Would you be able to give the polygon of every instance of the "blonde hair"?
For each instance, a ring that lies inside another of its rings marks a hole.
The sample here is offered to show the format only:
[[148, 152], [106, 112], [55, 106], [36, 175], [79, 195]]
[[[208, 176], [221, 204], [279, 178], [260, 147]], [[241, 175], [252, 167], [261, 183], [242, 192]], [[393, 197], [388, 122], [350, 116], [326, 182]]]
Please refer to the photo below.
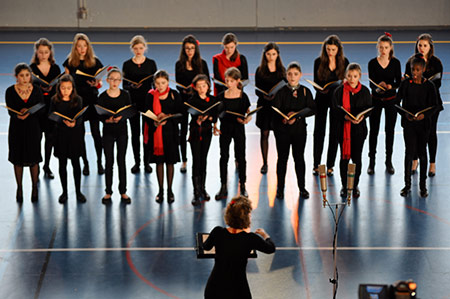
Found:
[[143, 44], [145, 47], [146, 50], [147, 48], [147, 42], [143, 36], [141, 35], [137, 35], [133, 37], [130, 42], [130, 49], [132, 50], [135, 45], [139, 44]]
[[347, 67], [345, 71], [345, 75], [347, 75], [349, 71], [358, 71], [361, 78], [362, 73], [361, 68], [361, 66], [357, 63], [350, 63]]
[[95, 56], [96, 58], [93, 48], [89, 39], [87, 35], [83, 33], [77, 33], [74, 38], [72, 46], [71, 51], [68, 56], [68, 62], [70, 66], [74, 67], [78, 67], [80, 64], [80, 57], [77, 51], [77, 45], [79, 41], [85, 41], [87, 45], [87, 49], [86, 54], [84, 58], [84, 65], [87, 69], [96, 65]]

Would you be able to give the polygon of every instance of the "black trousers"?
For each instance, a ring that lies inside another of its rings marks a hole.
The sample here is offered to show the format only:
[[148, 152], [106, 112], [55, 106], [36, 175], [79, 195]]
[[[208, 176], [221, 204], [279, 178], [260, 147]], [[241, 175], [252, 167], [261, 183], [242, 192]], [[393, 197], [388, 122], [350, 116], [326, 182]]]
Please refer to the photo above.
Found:
[[212, 136], [211, 129], [209, 129], [209, 132], [201, 133], [201, 138], [193, 138], [189, 140], [192, 154], [192, 176], [195, 177], [206, 176], [207, 164], [207, 158], [211, 142]]
[[405, 159], [404, 163], [405, 171], [405, 185], [410, 186], [411, 184], [411, 171], [412, 161], [416, 156], [420, 161], [420, 186], [421, 188], [425, 187], [427, 175], [427, 156], [426, 147], [430, 133], [430, 129], [429, 128], [424, 121], [416, 122], [411, 122], [407, 121], [403, 128], [403, 134], [405, 145]]
[[[439, 112], [437, 112], [431, 116], [431, 127], [429, 131], [428, 144], [427, 142], [428, 147], [429, 157], [430, 163], [435, 163], [436, 161], [437, 147], [438, 142], [437, 139], [437, 125], [439, 114]], [[416, 159], [417, 161], [418, 157], [416, 154], [414, 157], [415, 161]]]
[[293, 128], [290, 128], [286, 131], [275, 130], [276, 147], [278, 155], [277, 164], [277, 178], [278, 188], [284, 189], [285, 183], [285, 179], [288, 159], [291, 146], [292, 146], [292, 154], [295, 164], [295, 168], [297, 179], [298, 188], [301, 190], [305, 190], [305, 168], [304, 151], [307, 137], [306, 129], [293, 130]]
[[394, 137], [394, 133], [397, 116], [397, 112], [393, 101], [388, 101], [374, 100], [375, 105], [373, 109], [369, 118], [370, 127], [369, 140], [369, 157], [375, 160], [378, 137], [380, 126], [381, 115], [383, 108], [385, 112], [385, 130], [386, 160], [391, 159], [393, 151]]
[[221, 183], [226, 185], [227, 181], [227, 172], [229, 156], [229, 149], [231, 141], [234, 140], [234, 146], [235, 158], [238, 164], [239, 179], [241, 184], [246, 182], [246, 158], [245, 160], [246, 144], [245, 129], [244, 125], [238, 124], [236, 121], [236, 124], [227, 124], [221, 126], [221, 133], [219, 141], [220, 147], [220, 169]]
[[330, 123], [329, 128], [329, 140], [327, 156], [327, 160], [326, 164], [328, 168], [334, 168], [337, 153], [338, 143], [335, 121], [335, 117], [331, 109], [331, 95], [326, 95], [318, 95], [316, 98], [316, 111], [315, 115], [314, 138], [313, 146], [314, 156], [314, 168], [317, 168], [321, 162], [321, 158], [323, 150], [328, 110], [329, 110], [329, 119]]
[[182, 162], [186, 162], [187, 160], [187, 140], [188, 124], [188, 120], [189, 114], [187, 113], [183, 113], [183, 115], [180, 120], [179, 140], [181, 155]]
[[[351, 134], [351, 159], [354, 164], [356, 164], [354, 183], [354, 188], [358, 187], [361, 173], [362, 165], [362, 154], [364, 143], [367, 135], [358, 136], [357, 134]], [[339, 144], [341, 149], [340, 170], [341, 182], [343, 188], [347, 188], [347, 173], [348, 169], [349, 159], [343, 159], [342, 153], [343, 145], [342, 140]]]
[[[145, 123], [143, 119], [142, 124], [141, 126], [141, 117], [140, 113], [135, 115], [129, 119], [131, 132], [131, 141], [133, 152], [135, 163], [135, 164], [139, 165], [141, 160], [140, 158], [141, 136], [141, 127], [143, 133], [144, 129], [143, 128]], [[142, 142], [143, 146], [144, 164], [148, 164], [149, 163], [148, 156], [149, 151], [148, 146]]]
[[128, 141], [128, 134], [119, 134], [118, 131], [113, 133], [108, 131], [108, 133], [104, 132], [103, 141], [104, 150], [106, 163], [105, 166], [105, 176], [106, 188], [105, 190], [106, 194], [112, 194], [113, 167], [114, 165], [114, 144], [117, 143], [117, 160], [119, 175], [119, 190], [120, 194], [125, 194], [127, 189], [126, 186], [126, 152]]
[[[75, 158], [70, 159], [72, 164], [74, 180], [77, 194], [81, 193], [80, 187], [81, 189], [81, 169], [80, 164], [79, 157]], [[61, 184], [63, 191], [63, 193], [67, 194], [67, 162], [68, 158], [58, 158], [59, 162], [59, 173]]]

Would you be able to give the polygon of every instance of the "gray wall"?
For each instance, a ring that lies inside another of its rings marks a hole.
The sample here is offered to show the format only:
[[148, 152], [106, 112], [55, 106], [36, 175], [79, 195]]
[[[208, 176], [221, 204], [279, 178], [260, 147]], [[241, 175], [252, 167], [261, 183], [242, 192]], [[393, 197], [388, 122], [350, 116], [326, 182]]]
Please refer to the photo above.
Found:
[[367, 27], [414, 26], [450, 26], [450, 0], [313, 0], [309, 1], [287, 0], [165, 0], [113, 0], [103, 1], [85, 0], [88, 11], [87, 20], [78, 20], [77, 13], [80, 0], [1, 0], [0, 17], [0, 28], [31, 27], [102, 28], [106, 27], [125, 28], [225, 28], [332, 27], [360, 26]]

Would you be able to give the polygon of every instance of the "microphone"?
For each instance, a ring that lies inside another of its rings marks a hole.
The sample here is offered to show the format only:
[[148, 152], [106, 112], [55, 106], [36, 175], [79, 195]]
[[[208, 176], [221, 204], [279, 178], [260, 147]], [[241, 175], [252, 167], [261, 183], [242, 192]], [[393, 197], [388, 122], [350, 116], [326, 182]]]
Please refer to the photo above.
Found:
[[324, 165], [319, 165], [318, 168], [319, 169], [320, 185], [322, 193], [323, 199], [323, 206], [325, 209], [327, 201], [326, 195], [327, 189], [327, 182], [326, 177], [327, 179], [326, 172], [326, 166]]
[[347, 202], [348, 206], [350, 206], [352, 193], [354, 187], [354, 183], [355, 173], [356, 164], [352, 163], [349, 163], [348, 165], [347, 178]]

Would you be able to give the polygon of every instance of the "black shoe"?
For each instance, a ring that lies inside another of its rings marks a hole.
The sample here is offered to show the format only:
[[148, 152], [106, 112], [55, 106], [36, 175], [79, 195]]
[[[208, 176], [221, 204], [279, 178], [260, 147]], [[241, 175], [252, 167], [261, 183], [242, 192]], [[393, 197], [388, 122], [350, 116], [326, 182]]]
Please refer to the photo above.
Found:
[[313, 168], [313, 175], [315, 176], [319, 176], [319, 172], [318, 168]]
[[121, 202], [125, 204], [131, 204], [131, 198], [129, 196], [125, 197], [122, 196], [121, 198]]
[[260, 170], [261, 174], [266, 174], [268, 171], [268, 166], [267, 164], [263, 164], [263, 165]]
[[43, 169], [44, 171], [44, 177], [48, 179], [54, 179], [55, 177], [54, 175], [49, 168], [50, 167], [45, 167], [45, 165]]
[[421, 188], [420, 191], [420, 196], [424, 198], [428, 196], [428, 193], [427, 188]]
[[203, 191], [202, 189], [201, 195], [205, 201], [209, 201], [210, 200], [210, 196], [203, 187]]
[[435, 172], [429, 171], [428, 174], [429, 177], [433, 177], [437, 174]]
[[149, 164], [145, 164], [144, 169], [146, 173], [151, 173], [153, 169], [152, 168]]
[[391, 162], [386, 162], [386, 171], [391, 175], [395, 174], [395, 170]]
[[31, 202], [33, 202], [33, 203], [38, 201], [38, 191], [37, 189], [33, 189], [32, 192], [31, 198]]
[[98, 169], [97, 167], [98, 173], [99, 175], [103, 175], [105, 173], [105, 169], [103, 167], [101, 163], [98, 163]]
[[88, 176], [90, 174], [89, 165], [90, 164], [86, 163], [83, 168], [83, 172], [82, 170], [84, 176]]
[[78, 202], [83, 203], [87, 202], [86, 201], [86, 199], [85, 195], [80, 192], [78, 192], [76, 196]]
[[334, 175], [334, 171], [333, 168], [328, 168], [327, 171], [327, 176], [330, 177]]
[[59, 203], [63, 204], [67, 202], [68, 198], [68, 197], [67, 193], [63, 193], [59, 196], [58, 201]]
[[16, 202], [21, 203], [23, 202], [23, 191], [19, 189], [16, 192]]
[[160, 204], [163, 202], [164, 198], [164, 196], [163, 191], [160, 191], [157, 195], [155, 199], [156, 202]]
[[340, 191], [340, 197], [345, 198], [347, 197], [347, 189], [343, 187], [342, 187]]
[[241, 183], [240, 186], [240, 195], [248, 198], [248, 194], [246, 190], [245, 183]]
[[186, 166], [183, 166], [184, 162], [180, 168], [180, 172], [182, 173], [186, 173], [187, 171], [187, 170]]
[[109, 197], [103, 197], [102, 200], [102, 204], [107, 205], [111, 204], [112, 203], [112, 199], [111, 196]]
[[168, 199], [168, 203], [171, 204], [173, 203], [175, 199], [174, 200], [174, 195], [172, 191], [170, 190], [168, 190], [167, 195]]
[[281, 200], [284, 199], [284, 188], [280, 187], [277, 187], [276, 196], [276, 198]]
[[131, 169], [131, 173], [135, 174], [140, 172], [140, 170], [139, 163], [136, 163]]
[[369, 175], [373, 175], [375, 172], [375, 160], [371, 158], [369, 164], [367, 171], [367, 172]]
[[353, 198], [359, 198], [360, 196], [360, 191], [358, 187], [355, 187], [353, 190]]
[[215, 199], [218, 200], [226, 199], [228, 194], [227, 189], [227, 185], [222, 183], [221, 188], [217, 194], [215, 195]]
[[408, 196], [411, 191], [411, 187], [410, 186], [406, 186], [401, 190], [400, 195], [404, 197]]
[[194, 197], [191, 202], [192, 205], [194, 206], [198, 206], [202, 203], [201, 202], [200, 198], [196, 197]]
[[311, 196], [310, 195], [309, 192], [305, 189], [301, 189], [299, 194], [300, 198], [307, 199]]

